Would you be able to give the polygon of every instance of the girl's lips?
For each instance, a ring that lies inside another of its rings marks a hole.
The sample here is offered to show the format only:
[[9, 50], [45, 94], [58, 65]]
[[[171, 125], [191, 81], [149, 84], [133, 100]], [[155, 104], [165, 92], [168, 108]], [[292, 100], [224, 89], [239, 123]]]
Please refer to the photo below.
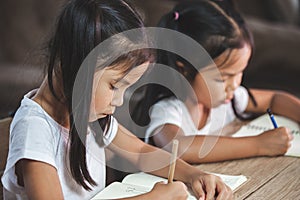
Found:
[[108, 113], [104, 113], [104, 115], [113, 115], [114, 112], [106, 112]]

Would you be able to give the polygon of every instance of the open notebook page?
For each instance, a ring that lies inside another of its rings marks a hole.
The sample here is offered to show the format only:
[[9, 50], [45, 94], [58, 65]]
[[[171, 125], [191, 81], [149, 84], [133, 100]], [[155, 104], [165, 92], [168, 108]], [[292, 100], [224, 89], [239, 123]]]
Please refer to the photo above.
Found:
[[[167, 179], [152, 175], [141, 172], [140, 173], [130, 174], [125, 177], [122, 182], [123, 183], [117, 182], [112, 183], [94, 197], [91, 199], [94, 200], [115, 199], [129, 197], [136, 196], [151, 191], [151, 190], [155, 184], [155, 183], [163, 181], [163, 182], [167, 183]], [[195, 196], [189, 195], [187, 199], [188, 200], [196, 200]]]
[[[241, 129], [233, 135], [233, 137], [254, 136], [259, 134], [263, 132], [274, 128], [273, 124], [272, 123], [268, 114], [265, 114], [255, 119], [248, 124], [241, 127]], [[298, 123], [292, 120], [282, 116], [274, 115], [274, 117], [277, 123], [278, 127], [283, 126], [289, 128], [294, 137], [291, 148], [288, 151], [285, 155], [291, 156], [295, 156], [300, 157], [300, 127]]]
[[[122, 183], [118, 182], [115, 182], [111, 184], [95, 196], [92, 200], [114, 199], [134, 196], [148, 192], [151, 190], [155, 183], [162, 181], [167, 182], [167, 179], [152, 175], [140, 172], [142, 173], [137, 173], [128, 175], [123, 179]], [[233, 190], [234, 190], [247, 181], [246, 177], [242, 175], [235, 176], [220, 174], [214, 174], [221, 177], [224, 182]], [[187, 200], [197, 200], [194, 196], [190, 194]]]
[[126, 184], [119, 182], [113, 182], [92, 198], [91, 200], [101, 200], [116, 199], [135, 196], [151, 191], [151, 188], [143, 187], [144, 186]]

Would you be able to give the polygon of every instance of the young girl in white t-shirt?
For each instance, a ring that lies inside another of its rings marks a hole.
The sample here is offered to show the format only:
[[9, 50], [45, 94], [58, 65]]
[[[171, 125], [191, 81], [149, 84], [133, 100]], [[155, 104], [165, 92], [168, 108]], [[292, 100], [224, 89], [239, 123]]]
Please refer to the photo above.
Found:
[[[145, 49], [146, 38], [142, 21], [138, 14], [123, 0], [71, 0], [66, 3], [59, 16], [54, 34], [49, 43], [48, 74], [39, 88], [25, 95], [20, 107], [15, 115], [10, 128], [10, 138], [9, 151], [6, 168], [2, 178], [4, 189], [4, 199], [29, 199], [33, 200], [46, 199], [90, 199], [105, 187], [105, 160], [104, 147], [125, 158], [141, 170], [160, 176], [167, 177], [168, 173], [170, 154], [157, 148], [144, 143], [119, 124], [112, 115], [116, 107], [122, 104], [124, 91], [139, 79], [148, 67], [148, 63], [152, 61], [153, 55], [149, 49]], [[221, 199], [232, 199], [232, 191], [216, 176], [207, 174], [179, 159], [176, 163], [175, 177], [177, 181], [169, 184], [157, 183], [149, 193], [127, 199], [187, 199], [187, 188], [182, 182], [189, 184], [198, 198], [212, 198], [216, 195]], [[133, 29], [133, 34], [118, 34]]]
[[[251, 88], [248, 92], [241, 84], [243, 72], [247, 66], [253, 51], [252, 37], [241, 17], [230, 0], [220, 1], [202, 1], [178, 3], [178, 5], [161, 19], [159, 26], [179, 32], [193, 39], [204, 48], [214, 62], [205, 62], [205, 55], [195, 51], [188, 55], [201, 64], [193, 66], [189, 60], [169, 51], [158, 51], [158, 62], [175, 70], [178, 73], [170, 73], [163, 76], [162, 80], [158, 80], [159, 75], [154, 68], [149, 76], [154, 78], [151, 83], [140, 89], [144, 92], [145, 96], [138, 104], [139, 109], [135, 109], [134, 120], [141, 126], [146, 126], [147, 130], [145, 138], [147, 142], [153, 143], [157, 146], [169, 150], [171, 149], [170, 143], [174, 138], [178, 139], [181, 158], [190, 163], [211, 162], [259, 156], [272, 156], [283, 155], [288, 149], [293, 138], [288, 129], [284, 127], [266, 131], [257, 136], [236, 138], [221, 135], [223, 127], [237, 118], [244, 119], [250, 119], [253, 114], [261, 114], [266, 112], [267, 108], [271, 108], [274, 113], [286, 116], [300, 123], [300, 100], [287, 92]], [[188, 82], [191, 89], [183, 86], [182, 77]], [[159, 84], [168, 79], [168, 86]], [[174, 40], [174, 46], [180, 41]], [[178, 48], [185, 44], [177, 44]], [[185, 51], [190, 51], [188, 46]]]

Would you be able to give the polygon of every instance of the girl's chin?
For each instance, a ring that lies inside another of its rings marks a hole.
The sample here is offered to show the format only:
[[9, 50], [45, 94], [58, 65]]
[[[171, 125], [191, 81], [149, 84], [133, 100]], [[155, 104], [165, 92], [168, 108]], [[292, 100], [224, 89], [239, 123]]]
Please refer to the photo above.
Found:
[[99, 119], [104, 118], [108, 115], [104, 114], [100, 114], [96, 116], [94, 115], [95, 116], [90, 116], [89, 121], [89, 122], [93, 122], [98, 120]]
[[97, 114], [97, 119], [99, 119], [107, 117], [107, 114], [99, 114], [98, 116]]

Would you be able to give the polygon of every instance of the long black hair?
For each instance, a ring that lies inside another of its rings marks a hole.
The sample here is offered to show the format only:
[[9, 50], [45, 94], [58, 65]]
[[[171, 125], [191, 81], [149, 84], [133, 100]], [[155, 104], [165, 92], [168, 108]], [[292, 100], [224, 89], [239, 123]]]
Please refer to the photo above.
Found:
[[[212, 59], [215, 59], [227, 50], [230, 52], [234, 49], [240, 49], [246, 44], [250, 46], [253, 50], [254, 47], [252, 35], [242, 17], [239, 13], [233, 1], [229, 0], [217, 1], [219, 0], [200, 0], [196, 1], [186, 1], [178, 4], [168, 13], [162, 17], [158, 25], [157, 26], [177, 31], [190, 37], [200, 44], [208, 53]], [[149, 84], [138, 89], [135, 93], [143, 93], [144, 97], [135, 105], [131, 105], [130, 111], [133, 119], [136, 123], [142, 126], [148, 125], [150, 121], [150, 116], [148, 115], [150, 107], [159, 101], [175, 95], [167, 88], [157, 84]], [[206, 66], [193, 66], [183, 58], [174, 53], [162, 50], [157, 50], [157, 62], [168, 66], [179, 72], [192, 84], [200, 69]], [[238, 118], [243, 119], [245, 118], [238, 114], [235, 107], [234, 99], [233, 98], [232, 105], [234, 112]], [[256, 104], [255, 100], [248, 90], [251, 100]], [[184, 67], [177, 65], [178, 61], [183, 62]]]
[[[88, 121], [89, 117], [93, 79], [97, 60], [92, 63], [94, 69], [90, 70], [87, 67], [84, 79], [85, 81], [81, 83], [82, 89], [82, 94], [79, 102], [76, 106], [76, 110], [72, 109], [73, 95], [73, 89], [76, 77], [83, 62], [90, 52], [100, 43], [114, 35], [129, 30], [139, 28], [143, 28], [143, 23], [141, 18], [132, 7], [122, 0], [71, 0], [66, 3], [59, 16], [54, 34], [49, 43], [48, 80], [49, 86], [52, 93], [58, 100], [66, 103], [69, 113], [70, 134], [69, 139], [69, 163], [71, 173], [76, 182], [82, 186], [87, 190], [91, 190], [90, 186], [97, 185], [90, 175], [87, 168], [85, 143], [88, 126], [93, 127]], [[118, 57], [110, 66], [121, 64], [125, 73], [134, 67], [147, 61], [152, 58], [150, 50], [137, 50]], [[53, 76], [59, 77], [61, 81], [63, 92], [63, 98], [58, 94], [53, 84]], [[97, 121], [102, 126], [109, 126], [110, 116]], [[81, 122], [80, 126], [75, 125], [75, 120]]]

